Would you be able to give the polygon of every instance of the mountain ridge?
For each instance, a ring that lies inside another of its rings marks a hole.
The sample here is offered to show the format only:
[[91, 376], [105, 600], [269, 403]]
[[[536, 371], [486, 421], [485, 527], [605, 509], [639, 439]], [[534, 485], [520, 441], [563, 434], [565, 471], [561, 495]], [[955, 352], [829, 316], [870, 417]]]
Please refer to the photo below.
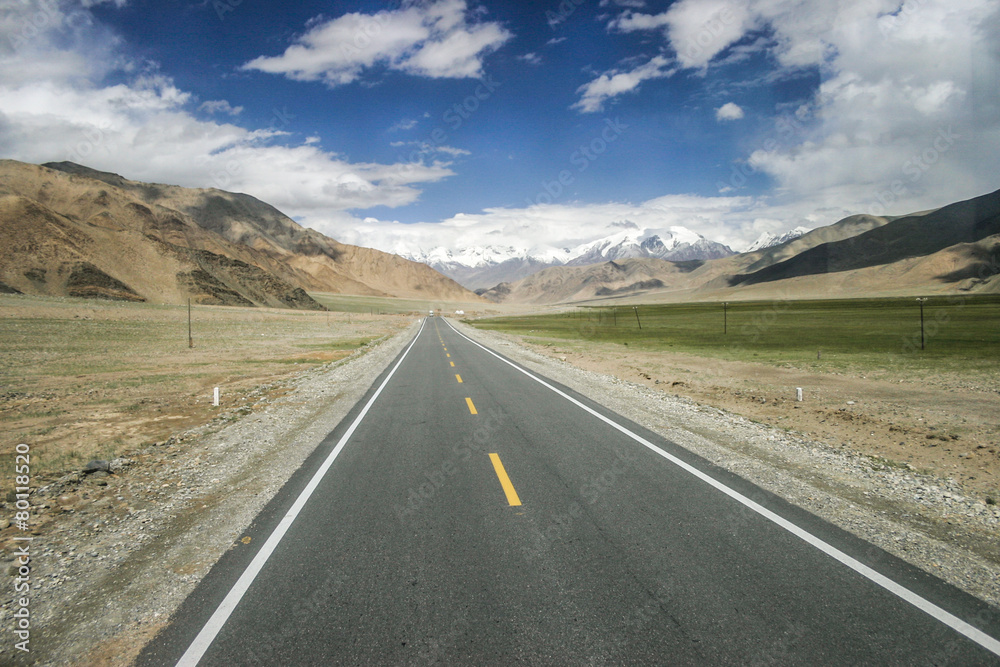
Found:
[[480, 290], [490, 288], [501, 282], [513, 282], [546, 268], [560, 266], [582, 266], [633, 258], [656, 258], [677, 261], [716, 259], [736, 254], [732, 249], [679, 225], [666, 228], [641, 227], [627, 220], [615, 222], [608, 225], [619, 229], [602, 237], [564, 248], [541, 246], [526, 248], [496, 244], [460, 248], [457, 252], [440, 246], [426, 250], [401, 247], [396, 249], [400, 254], [424, 263], [471, 289]]
[[[75, 267], [88, 264], [107, 277], [97, 282], [118, 281], [147, 301], [179, 303], [190, 296], [195, 302], [320, 308], [305, 292], [310, 291], [447, 300], [478, 301], [478, 297], [427, 266], [380, 251], [343, 244], [301, 226], [270, 205], [246, 194], [131, 181], [120, 175], [66, 162], [35, 165], [2, 159], [0, 163], [0, 237], [11, 252], [0, 261], [0, 280], [12, 289], [31, 294], [65, 294]], [[152, 268], [156, 279], [116, 257], [120, 255], [139, 257]], [[106, 298], [120, 297], [127, 292], [109, 290]], [[88, 268], [82, 275], [98, 276]]]
[[632, 259], [586, 267], [551, 267], [531, 276], [480, 291], [488, 299], [506, 303], [548, 304], [613, 299], [661, 300], [703, 298], [766, 298], [802, 296], [845, 297], [858, 293], [910, 294], [1000, 291], [1000, 190], [930, 211], [892, 217], [857, 214], [775, 245], [718, 259], [685, 264], [652, 258], [631, 266]]

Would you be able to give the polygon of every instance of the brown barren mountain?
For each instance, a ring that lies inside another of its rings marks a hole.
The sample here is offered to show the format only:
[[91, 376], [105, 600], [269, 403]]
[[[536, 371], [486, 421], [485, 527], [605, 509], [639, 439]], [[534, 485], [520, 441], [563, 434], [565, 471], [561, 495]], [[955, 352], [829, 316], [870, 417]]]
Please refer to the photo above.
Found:
[[968, 292], [1000, 293], [1000, 191], [930, 211], [895, 217], [851, 216], [779, 246], [709, 261], [676, 263], [658, 259], [626, 260], [583, 267], [551, 267], [513, 283], [503, 283], [483, 293], [489, 299], [505, 303], [546, 304], [601, 300], [658, 302], [709, 299], [817, 298], [884, 295], [903, 295]]
[[0, 161], [0, 240], [5, 250], [0, 262], [0, 289], [34, 294], [84, 296], [181, 304], [189, 297], [198, 303], [308, 308], [321, 308], [304, 290], [353, 294], [416, 297], [438, 300], [478, 300], [470, 292], [426, 266], [374, 250], [341, 244], [315, 231], [303, 228], [275, 208], [250, 196], [211, 189], [193, 189], [129, 181], [120, 176], [69, 163], [40, 166], [6, 160]]

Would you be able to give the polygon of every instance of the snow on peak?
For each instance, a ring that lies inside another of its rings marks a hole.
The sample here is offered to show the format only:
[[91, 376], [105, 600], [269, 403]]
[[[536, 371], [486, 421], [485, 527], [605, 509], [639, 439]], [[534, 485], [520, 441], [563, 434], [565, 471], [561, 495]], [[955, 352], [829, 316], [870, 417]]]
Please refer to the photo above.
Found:
[[810, 231], [809, 229], [800, 226], [780, 235], [774, 235], [764, 231], [744, 252], [753, 252], [780, 245], [798, 238]]

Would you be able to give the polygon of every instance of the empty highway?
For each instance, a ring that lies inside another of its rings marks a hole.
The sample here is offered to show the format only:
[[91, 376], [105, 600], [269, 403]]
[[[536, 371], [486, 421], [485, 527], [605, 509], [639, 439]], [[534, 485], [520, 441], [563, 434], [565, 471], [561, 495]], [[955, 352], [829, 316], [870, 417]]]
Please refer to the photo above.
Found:
[[1000, 614], [989, 606], [719, 468], [565, 388], [525, 370], [459, 333], [444, 318], [426, 318], [417, 336], [246, 531], [246, 537], [223, 557], [139, 658], [142, 665], [491, 664], [1000, 664]]

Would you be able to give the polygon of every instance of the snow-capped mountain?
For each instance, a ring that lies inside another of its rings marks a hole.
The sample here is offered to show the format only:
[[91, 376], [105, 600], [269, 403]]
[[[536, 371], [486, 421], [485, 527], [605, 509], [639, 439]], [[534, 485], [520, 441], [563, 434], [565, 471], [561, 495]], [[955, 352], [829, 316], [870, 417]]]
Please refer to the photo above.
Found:
[[581, 266], [628, 258], [657, 258], [675, 261], [701, 260], [719, 258], [735, 254], [728, 246], [709, 240], [685, 227], [677, 226], [659, 229], [642, 229], [627, 221], [613, 226], [625, 229], [604, 237], [562, 248], [547, 246], [523, 247], [495, 245], [453, 249], [437, 247], [426, 250], [418, 248], [394, 248], [392, 252], [428, 265], [470, 289], [476, 289], [520, 279], [547, 267], [563, 265]]
[[754, 252], [786, 243], [800, 237], [811, 230], [800, 226], [793, 229], [780, 235], [773, 235], [767, 232], [763, 232], [744, 252]]
[[684, 227], [675, 226], [668, 229], [628, 230], [578, 246], [571, 251], [572, 258], [564, 263], [571, 265], [586, 265], [626, 258], [649, 257], [677, 261], [714, 259], [735, 254], [729, 247], [707, 239], [700, 235]]

